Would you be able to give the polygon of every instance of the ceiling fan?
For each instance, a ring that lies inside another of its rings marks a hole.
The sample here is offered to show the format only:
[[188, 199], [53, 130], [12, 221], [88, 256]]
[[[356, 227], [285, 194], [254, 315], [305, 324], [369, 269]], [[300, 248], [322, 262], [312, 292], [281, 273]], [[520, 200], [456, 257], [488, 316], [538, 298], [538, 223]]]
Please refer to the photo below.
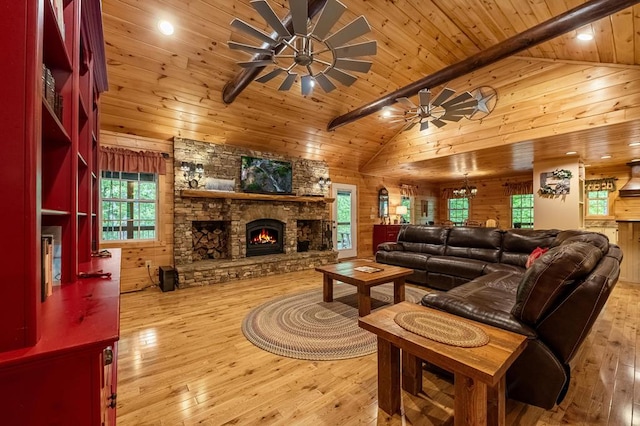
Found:
[[423, 89], [418, 92], [419, 100], [419, 105], [415, 105], [410, 99], [405, 97], [395, 99], [398, 103], [405, 107], [404, 111], [391, 110], [390, 116], [396, 118], [395, 122], [401, 121], [406, 123], [403, 131], [412, 129], [415, 125], [420, 124], [420, 131], [428, 129], [430, 123], [440, 128], [450, 122], [459, 122], [462, 118], [477, 119], [488, 115], [495, 107], [497, 92], [487, 85], [470, 91], [466, 91], [455, 96], [455, 90], [445, 87], [432, 101], [430, 89]]
[[309, 10], [308, 0], [289, 0], [292, 31], [284, 24], [288, 19], [281, 21], [266, 0], [254, 0], [249, 3], [263, 18], [273, 30], [273, 34], [268, 34], [253, 26], [237, 18], [233, 19], [230, 26], [263, 43], [258, 46], [231, 41], [227, 42], [230, 48], [254, 54], [253, 60], [238, 63], [243, 68], [275, 66], [270, 72], [256, 79], [263, 84], [281, 75], [285, 76], [278, 89], [282, 91], [290, 90], [298, 75], [295, 68], [300, 67], [306, 70], [306, 74], [301, 76], [301, 90], [303, 95], [310, 95], [316, 82], [326, 93], [336, 89], [334, 81], [350, 87], [358, 78], [346, 71], [367, 73], [373, 64], [369, 61], [354, 59], [359, 57], [377, 54], [377, 41], [369, 41], [353, 44], [347, 44], [372, 30], [364, 16], [360, 16], [340, 29], [330, 34], [331, 30], [347, 7], [337, 0], [327, 0], [315, 23], [308, 18]]

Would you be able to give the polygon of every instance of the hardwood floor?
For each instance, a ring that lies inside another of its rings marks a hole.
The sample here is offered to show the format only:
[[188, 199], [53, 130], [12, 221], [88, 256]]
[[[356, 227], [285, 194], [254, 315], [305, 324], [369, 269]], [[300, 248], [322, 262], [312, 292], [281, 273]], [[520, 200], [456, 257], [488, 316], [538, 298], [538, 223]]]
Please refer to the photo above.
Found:
[[[403, 392], [403, 415], [388, 416], [377, 408], [377, 367], [375, 354], [350, 360], [311, 362], [280, 357], [257, 348], [246, 340], [241, 331], [241, 322], [250, 309], [276, 296], [322, 288], [322, 274], [310, 270], [301, 272], [163, 293], [157, 288], [121, 295], [121, 337], [118, 350], [118, 425], [125, 425], [258, 425], [423, 425], [452, 424], [453, 388], [451, 383], [428, 372], [424, 372], [424, 391], [415, 397]], [[569, 424], [604, 425], [640, 425], [640, 373], [634, 368], [640, 357], [635, 347], [640, 343], [640, 285], [619, 282], [581, 350], [574, 360], [573, 379], [567, 396], [560, 406], [548, 411], [511, 401], [507, 405], [507, 425], [546, 425]]]

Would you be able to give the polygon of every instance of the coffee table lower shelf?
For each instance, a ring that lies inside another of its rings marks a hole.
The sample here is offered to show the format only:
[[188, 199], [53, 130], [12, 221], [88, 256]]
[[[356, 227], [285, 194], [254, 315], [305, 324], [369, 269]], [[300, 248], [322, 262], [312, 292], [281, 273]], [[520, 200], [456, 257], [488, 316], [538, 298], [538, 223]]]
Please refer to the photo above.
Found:
[[414, 395], [422, 390], [422, 360], [428, 362], [454, 373], [454, 425], [468, 425], [505, 424], [505, 376], [507, 370], [525, 348], [527, 341], [525, 336], [469, 320], [463, 319], [485, 331], [490, 339], [487, 345], [474, 348], [464, 348], [437, 342], [410, 332], [399, 326], [393, 319], [400, 312], [415, 311], [436, 313], [445, 317], [461, 320], [459, 317], [407, 302], [403, 302], [375, 312], [359, 319], [359, 326], [378, 336], [378, 406], [390, 415], [400, 412], [400, 388]]

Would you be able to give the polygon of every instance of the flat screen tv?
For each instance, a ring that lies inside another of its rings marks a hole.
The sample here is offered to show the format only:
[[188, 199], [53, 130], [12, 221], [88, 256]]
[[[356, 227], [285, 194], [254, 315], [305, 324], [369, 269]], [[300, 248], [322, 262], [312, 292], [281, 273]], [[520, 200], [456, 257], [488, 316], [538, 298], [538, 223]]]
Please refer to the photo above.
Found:
[[244, 156], [241, 157], [241, 189], [246, 192], [269, 194], [292, 194], [292, 165], [290, 162]]

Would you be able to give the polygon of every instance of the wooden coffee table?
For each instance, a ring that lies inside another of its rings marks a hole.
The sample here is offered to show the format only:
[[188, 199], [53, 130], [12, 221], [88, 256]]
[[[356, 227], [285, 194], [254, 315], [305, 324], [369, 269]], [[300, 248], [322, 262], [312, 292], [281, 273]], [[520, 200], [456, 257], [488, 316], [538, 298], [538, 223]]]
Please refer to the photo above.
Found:
[[[506, 371], [522, 352], [527, 344], [526, 336], [507, 331], [407, 302], [403, 302], [377, 311], [365, 317], [359, 319], [359, 326], [378, 336], [378, 406], [390, 415], [400, 411], [400, 351], [402, 351], [402, 389], [414, 395], [422, 390], [422, 360], [426, 361], [454, 373], [454, 425], [505, 425], [505, 413]], [[472, 348], [466, 348], [444, 344], [413, 333], [399, 326], [394, 320], [396, 314], [408, 311], [433, 312], [443, 316], [464, 321], [481, 328], [489, 337], [489, 343], [483, 346]]]
[[[314, 269], [323, 273], [323, 298], [324, 302], [333, 302], [333, 279], [337, 280], [357, 287], [359, 316], [363, 316], [368, 315], [371, 311], [371, 287], [390, 282], [394, 282], [394, 303], [398, 303], [404, 301], [405, 295], [405, 277], [413, 273], [412, 269], [361, 260], [357, 260], [322, 266]], [[362, 272], [355, 269], [359, 267], [366, 267], [378, 269], [380, 271], [372, 272]]]

